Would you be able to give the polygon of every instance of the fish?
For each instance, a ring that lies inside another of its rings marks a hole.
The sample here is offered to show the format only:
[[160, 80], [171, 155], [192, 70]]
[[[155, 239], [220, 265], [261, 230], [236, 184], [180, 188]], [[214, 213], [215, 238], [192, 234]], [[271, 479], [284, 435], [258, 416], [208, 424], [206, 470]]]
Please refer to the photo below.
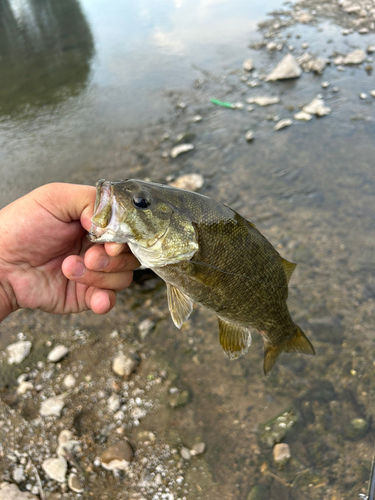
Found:
[[254, 225], [228, 206], [201, 194], [155, 183], [132, 179], [114, 181], [99, 180], [96, 185], [96, 198], [89, 236], [90, 241], [97, 243], [115, 242], [126, 243], [142, 265], [151, 269], [166, 282], [168, 305], [172, 319], [177, 328], [181, 328], [192, 312], [194, 303], [200, 304], [217, 314], [219, 329], [219, 341], [224, 352], [231, 360], [246, 354], [251, 344], [251, 329], [255, 329], [262, 335], [264, 342], [264, 355], [263, 370], [267, 376], [281, 352], [298, 352], [309, 355], [315, 355], [314, 348], [302, 330], [292, 319], [287, 306], [288, 284], [296, 265], [284, 259]]

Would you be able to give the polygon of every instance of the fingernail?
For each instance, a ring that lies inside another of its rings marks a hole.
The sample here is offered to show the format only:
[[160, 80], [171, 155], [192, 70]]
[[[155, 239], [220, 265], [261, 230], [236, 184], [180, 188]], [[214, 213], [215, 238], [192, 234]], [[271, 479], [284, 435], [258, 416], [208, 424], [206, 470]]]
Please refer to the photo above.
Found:
[[94, 265], [95, 270], [99, 270], [103, 269], [107, 267], [109, 263], [109, 258], [105, 256], [103, 256], [98, 258]]
[[72, 273], [73, 277], [79, 277], [83, 275], [86, 269], [83, 263], [81, 262], [77, 262], [74, 268]]

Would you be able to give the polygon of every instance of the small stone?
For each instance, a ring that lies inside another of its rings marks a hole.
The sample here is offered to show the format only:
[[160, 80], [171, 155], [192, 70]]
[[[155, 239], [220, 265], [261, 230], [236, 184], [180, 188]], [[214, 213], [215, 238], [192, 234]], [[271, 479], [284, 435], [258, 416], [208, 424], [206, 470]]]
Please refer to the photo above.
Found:
[[102, 454], [100, 458], [102, 467], [108, 470], [120, 469], [123, 470], [127, 469], [129, 465], [133, 458], [133, 451], [130, 445], [126, 440], [122, 440], [111, 446]]
[[295, 13], [295, 17], [296, 21], [301, 23], [304, 24], [308, 23], [314, 20], [314, 17], [310, 14], [306, 12], [302, 11]]
[[309, 121], [312, 119], [312, 115], [309, 113], [302, 111], [300, 111], [294, 115], [294, 118], [297, 120], [305, 121]]
[[10, 345], [5, 349], [8, 353], [8, 364], [20, 364], [29, 354], [31, 349], [32, 343], [29, 341], [19, 341]]
[[275, 126], [274, 129], [276, 131], [280, 130], [289, 126], [292, 125], [293, 121], [294, 120], [288, 119], [283, 119], [279, 121], [278, 121]]
[[63, 380], [63, 385], [68, 389], [70, 389], [74, 387], [76, 383], [76, 380], [74, 376], [70, 374], [68, 374]]
[[275, 462], [278, 466], [282, 466], [286, 464], [291, 457], [290, 446], [286, 443], [279, 443], [274, 445], [273, 452], [273, 458]]
[[12, 473], [13, 480], [17, 483], [19, 483], [25, 480], [24, 467], [21, 465], [19, 465], [15, 467]]
[[181, 144], [179, 145], [174, 147], [171, 152], [170, 155], [172, 158], [175, 158], [181, 154], [185, 153], [195, 148], [193, 144]]
[[34, 386], [32, 382], [28, 381], [25, 381], [20, 383], [17, 389], [17, 394], [23, 395], [24, 394], [29, 391], [34, 389]]
[[58, 442], [60, 445], [65, 443], [73, 439], [74, 438], [74, 434], [69, 430], [67, 429], [65, 429], [61, 431], [58, 437]]
[[374, 53], [375, 53], [375, 44], [371, 44], [373, 45], [369, 45], [367, 48], [367, 53], [371, 54]]
[[339, 88], [335, 86], [335, 87], [332, 88], [332, 92], [336, 93], [339, 92]]
[[360, 64], [364, 62], [366, 58], [366, 55], [364, 51], [360, 49], [356, 50], [355, 50], [347, 55], [348, 56], [344, 57], [343, 64], [350, 65], [355, 65]]
[[328, 88], [330, 84], [328, 81], [324, 81], [323, 83], [322, 81], [322, 85], [321, 83], [322, 88]]
[[191, 450], [190, 451], [190, 455], [192, 456], [199, 455], [204, 453], [206, 449], [206, 445], [204, 442], [200, 442], [195, 444], [194, 444]]
[[359, 95], [360, 99], [364, 100], [365, 99], [369, 96], [365, 93], [360, 93]]
[[77, 475], [72, 473], [68, 477], [68, 485], [71, 491], [78, 493], [82, 493], [84, 490], [84, 489]]
[[251, 130], [250, 130], [246, 133], [245, 137], [248, 142], [251, 142], [254, 138], [254, 132]]
[[355, 418], [346, 426], [345, 431], [345, 436], [350, 439], [355, 440], [363, 438], [367, 432], [369, 425], [367, 421], [365, 419], [361, 418]]
[[243, 64], [243, 68], [245, 71], [249, 71], [249, 72], [253, 70], [254, 66], [253, 64], [253, 60], [250, 58], [249, 58], [245, 60]]
[[315, 98], [311, 103], [303, 107], [303, 111], [310, 114], [314, 114], [318, 116], [323, 116], [327, 115], [331, 113], [331, 109], [330, 108], [325, 106], [323, 100], [321, 99]]
[[170, 186], [191, 191], [195, 191], [199, 189], [203, 186], [204, 182], [204, 177], [200, 174], [188, 174], [179, 177], [174, 181], [170, 183]]
[[67, 471], [67, 461], [61, 457], [56, 458], [50, 458], [46, 460], [42, 463], [42, 467], [46, 474], [49, 478], [61, 483], [65, 483], [65, 478]]
[[138, 329], [140, 336], [142, 340], [152, 331], [155, 326], [155, 322], [150, 319], [145, 319], [139, 324]]
[[278, 45], [274, 42], [269, 42], [266, 46], [267, 50], [271, 52], [272, 51], [276, 50], [277, 46]]
[[244, 104], [241, 102], [237, 102], [233, 104], [233, 108], [236, 109], [242, 109], [244, 108]]
[[309, 45], [307, 42], [303, 42], [305, 43], [302, 43], [301, 47], [303, 48], [301, 49], [306, 49], [310, 46]]
[[203, 119], [201, 115], [195, 115], [193, 118], [193, 122], [199, 122], [203, 120], [201, 119]]
[[191, 456], [190, 451], [188, 448], [184, 447], [182, 447], [180, 451], [180, 453], [181, 457], [185, 460], [190, 460]]
[[120, 402], [120, 397], [116, 394], [114, 394], [110, 396], [107, 403], [108, 405], [109, 410], [113, 412], [114, 413], [119, 410], [121, 405]]
[[358, 33], [364, 35], [362, 34], [367, 34], [369, 33], [369, 29], [367, 28], [362, 28], [358, 30]]
[[18, 487], [14, 484], [8, 483], [3, 481], [0, 485], [0, 500], [37, 500], [40, 498], [28, 492], [24, 492], [20, 491]]
[[60, 416], [65, 404], [64, 402], [65, 394], [60, 395], [52, 397], [45, 400], [41, 403], [40, 411], [39, 412], [41, 416]]
[[266, 77], [266, 81], [272, 81], [284, 79], [298, 78], [302, 74], [302, 70], [295, 59], [291, 54], [287, 54], [278, 64], [270, 74]]
[[266, 106], [275, 104], [279, 103], [280, 99], [278, 97], [274, 96], [259, 96], [257, 97], [248, 98], [246, 103], [252, 104], [256, 104], [259, 106]]
[[370, 91], [370, 95], [375, 98], [375, 90], [371, 90], [373, 91]]
[[170, 406], [173, 408], [181, 407], [186, 405], [190, 400], [190, 392], [187, 390], [185, 390], [180, 393], [174, 394], [170, 402]]
[[122, 377], [129, 378], [130, 376], [135, 370], [139, 363], [133, 358], [125, 355], [121, 353], [114, 359], [112, 365], [112, 369], [116, 375], [118, 375]]
[[183, 109], [185, 109], [187, 106], [185, 102], [181, 101], [177, 103], [176, 106], [177, 107]]
[[247, 107], [247, 111], [251, 112], [254, 111], [255, 107], [251, 105], [250, 105], [248, 106]]
[[287, 434], [292, 428], [299, 419], [299, 415], [293, 410], [291, 411], [286, 411], [278, 415], [271, 420], [259, 426], [260, 438], [263, 441], [269, 446], [273, 446], [277, 443], [284, 439]]
[[69, 353], [69, 349], [66, 347], [62, 345], [58, 345], [48, 354], [47, 358], [50, 362], [54, 362], [55, 363], [61, 360]]

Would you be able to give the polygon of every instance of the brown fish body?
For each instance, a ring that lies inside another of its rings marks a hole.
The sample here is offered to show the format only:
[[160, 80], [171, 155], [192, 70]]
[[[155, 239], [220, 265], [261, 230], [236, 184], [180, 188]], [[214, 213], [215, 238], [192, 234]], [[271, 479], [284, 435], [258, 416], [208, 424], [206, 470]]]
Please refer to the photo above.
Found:
[[[175, 324], [179, 327], [190, 315], [194, 301], [214, 311], [218, 315], [220, 340], [225, 353], [233, 359], [247, 351], [251, 341], [249, 328], [253, 327], [263, 334], [265, 345], [264, 371], [268, 374], [280, 352], [300, 351], [309, 354], [314, 354], [313, 348], [301, 330], [292, 320], [287, 307], [288, 281], [295, 266], [283, 259], [270, 243], [253, 224], [228, 207], [202, 195], [160, 185], [138, 181], [122, 181], [122, 187], [127, 186], [125, 191], [116, 190], [116, 184], [112, 183], [112, 195], [118, 202], [124, 193], [131, 198], [152, 200], [149, 207], [140, 209], [143, 220], [135, 223], [137, 213], [133, 204], [133, 217], [127, 216], [126, 228], [141, 239], [140, 232], [151, 234], [152, 217], [159, 217], [157, 236], [149, 245], [143, 243], [142, 251], [130, 241], [129, 246], [138, 258], [155, 271], [167, 283], [169, 308]], [[115, 236], [94, 235], [94, 241], [117, 241], [128, 236], [121, 236]], [[159, 260], [153, 256], [150, 263], [147, 256], [156, 244], [160, 256]], [[183, 258], [170, 259], [173, 249]], [[100, 211], [107, 219], [108, 204]], [[126, 207], [131, 212], [128, 201]], [[153, 214], [151, 204], [155, 205]], [[147, 209], [151, 213], [146, 217]]]

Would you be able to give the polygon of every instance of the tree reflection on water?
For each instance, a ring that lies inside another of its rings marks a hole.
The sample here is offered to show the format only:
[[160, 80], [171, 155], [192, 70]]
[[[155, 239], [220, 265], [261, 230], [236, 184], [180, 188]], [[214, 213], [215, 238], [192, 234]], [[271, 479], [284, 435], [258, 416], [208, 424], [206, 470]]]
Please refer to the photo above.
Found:
[[94, 51], [94, 44], [89, 25], [77, 0], [0, 0], [0, 72], [1, 76], [0, 95], [0, 114], [7, 115], [19, 111], [27, 105], [35, 106], [55, 103], [80, 92], [85, 88], [90, 71], [90, 66]]

